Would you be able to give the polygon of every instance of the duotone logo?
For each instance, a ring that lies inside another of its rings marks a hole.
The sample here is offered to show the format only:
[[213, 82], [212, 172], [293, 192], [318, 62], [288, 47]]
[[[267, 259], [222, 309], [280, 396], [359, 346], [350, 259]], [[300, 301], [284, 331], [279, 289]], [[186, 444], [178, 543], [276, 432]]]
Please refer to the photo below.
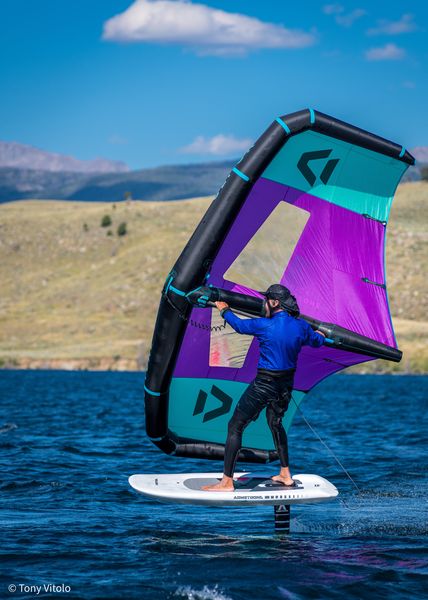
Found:
[[[312, 186], [316, 183], [317, 177], [310, 167], [308, 163], [315, 160], [325, 159], [329, 157], [333, 149], [328, 150], [325, 150], [306, 152], [302, 154], [297, 164], [297, 167], [308, 183]], [[322, 183], [327, 184], [331, 176], [339, 161], [339, 159], [329, 159], [326, 163], [319, 177]]]
[[[203, 417], [203, 421], [204, 423], [211, 420], [228, 413], [231, 408], [233, 399], [219, 388], [215, 385], [213, 385], [210, 392], [212, 396], [221, 402], [221, 405], [216, 408], [206, 412]], [[205, 391], [201, 389], [198, 394], [197, 400], [194, 408], [193, 417], [204, 412], [207, 403], [208, 395]]]

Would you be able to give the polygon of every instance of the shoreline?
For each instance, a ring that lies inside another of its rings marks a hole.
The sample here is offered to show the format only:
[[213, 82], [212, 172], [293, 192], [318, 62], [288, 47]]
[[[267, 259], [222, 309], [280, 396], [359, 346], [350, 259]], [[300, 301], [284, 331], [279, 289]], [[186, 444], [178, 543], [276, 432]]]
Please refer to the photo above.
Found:
[[[29, 371], [65, 371], [106, 372], [138, 372], [145, 373], [147, 368], [147, 364], [141, 364], [140, 360], [112, 357], [104, 357], [102, 358], [76, 359], [33, 359], [29, 358], [15, 359], [8, 360], [4, 359], [0, 361], [0, 371], [16, 371], [20, 370]], [[426, 376], [428, 373], [423, 371], [399, 369], [383, 369], [373, 361], [368, 362], [338, 371], [337, 374], [346, 375], [369, 375]]]
[[137, 359], [129, 359], [109, 357], [104, 358], [76, 359], [33, 359], [29, 358], [17, 359], [3, 359], [0, 364], [0, 371], [9, 370], [50, 370], [73, 371], [116, 371], [121, 372], [128, 371], [133, 372], [144, 371], [141, 365], [139, 365]]

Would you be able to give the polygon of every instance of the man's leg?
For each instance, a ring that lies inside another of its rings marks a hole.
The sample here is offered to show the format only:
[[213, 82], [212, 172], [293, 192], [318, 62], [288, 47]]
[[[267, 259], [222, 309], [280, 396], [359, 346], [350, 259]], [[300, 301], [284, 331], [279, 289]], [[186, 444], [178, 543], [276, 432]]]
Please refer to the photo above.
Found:
[[282, 424], [282, 420], [290, 402], [293, 384], [293, 377], [291, 376], [290, 380], [282, 382], [279, 393], [279, 398], [269, 404], [266, 411], [268, 425], [271, 431], [280, 462], [281, 467], [279, 475], [272, 477], [273, 481], [278, 481], [286, 485], [292, 486], [295, 483], [291, 476], [289, 465], [288, 440], [285, 430]]
[[268, 425], [271, 431], [276, 449], [279, 457], [281, 467], [279, 475], [272, 477], [273, 481], [279, 481], [287, 485], [293, 485], [293, 479], [292, 479], [289, 467], [288, 442], [287, 435], [282, 424], [282, 415], [279, 416], [271, 404], [267, 408], [266, 413]]
[[237, 458], [242, 445], [242, 437], [244, 429], [248, 426], [252, 419], [240, 410], [237, 407], [228, 425], [228, 434], [225, 447], [224, 472], [222, 480], [217, 484], [210, 486], [205, 486], [201, 488], [206, 491], [234, 491], [233, 479], [233, 475]]
[[228, 425], [228, 433], [225, 446], [224, 465], [224, 471], [222, 480], [217, 484], [210, 486], [203, 486], [202, 489], [206, 491], [234, 491], [233, 476], [238, 455], [242, 445], [242, 436], [245, 429], [250, 423], [258, 417], [265, 404], [263, 403], [260, 392], [260, 385], [256, 379], [250, 385], [244, 393], [238, 403]]

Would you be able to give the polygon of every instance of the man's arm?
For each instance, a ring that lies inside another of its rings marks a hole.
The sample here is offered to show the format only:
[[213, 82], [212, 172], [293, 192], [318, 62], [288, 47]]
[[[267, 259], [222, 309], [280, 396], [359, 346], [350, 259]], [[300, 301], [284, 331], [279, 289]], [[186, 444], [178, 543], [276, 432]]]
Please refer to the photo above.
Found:
[[308, 345], [312, 347], [321, 347], [324, 343], [325, 335], [321, 332], [319, 330], [315, 331], [312, 328], [307, 322], [306, 325], [306, 336], [304, 345]]
[[234, 314], [226, 303], [222, 302], [216, 302], [216, 306], [220, 311], [221, 315], [225, 320], [237, 333], [251, 335], [256, 335], [260, 330], [260, 319], [256, 318], [252, 319], [241, 319]]

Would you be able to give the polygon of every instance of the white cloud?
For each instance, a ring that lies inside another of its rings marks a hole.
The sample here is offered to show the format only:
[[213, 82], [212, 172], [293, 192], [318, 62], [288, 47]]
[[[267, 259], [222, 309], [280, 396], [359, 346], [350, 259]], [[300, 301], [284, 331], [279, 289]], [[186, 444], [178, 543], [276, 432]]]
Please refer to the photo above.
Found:
[[224, 156], [236, 154], [245, 151], [252, 146], [254, 140], [247, 138], [238, 139], [231, 135], [219, 134], [208, 139], [203, 136], [196, 137], [193, 142], [186, 146], [181, 148], [180, 152], [184, 154], [194, 154], [205, 155]]
[[338, 24], [344, 27], [351, 27], [355, 21], [366, 15], [367, 11], [363, 9], [356, 9], [351, 12], [347, 14], [343, 14], [337, 15], [335, 19]]
[[103, 39], [112, 41], [171, 44], [180, 44], [195, 50], [198, 54], [225, 55], [242, 55], [259, 48], [299, 48], [309, 46], [316, 42], [315, 34], [288, 28], [281, 25], [266, 22], [242, 14], [232, 13], [184, 0], [135, 0], [125, 11], [104, 22]]
[[392, 43], [389, 43], [382, 47], [373, 48], [366, 51], [365, 56], [368, 61], [398, 60], [401, 60], [406, 54], [404, 49], [399, 47]]
[[355, 21], [366, 15], [367, 13], [366, 9], [359, 8], [355, 9], [349, 13], [345, 13], [345, 9], [343, 5], [337, 4], [329, 4], [323, 6], [323, 10], [324, 14], [330, 15], [334, 15], [336, 23], [344, 27], [351, 27]]
[[323, 12], [328, 15], [334, 14], [338, 14], [343, 13], [345, 9], [342, 5], [338, 4], [329, 4], [323, 6]]
[[414, 21], [414, 15], [410, 14], [403, 14], [399, 21], [394, 21], [382, 20], [378, 21], [377, 27], [369, 29], [367, 32], [368, 35], [394, 35], [411, 32], [419, 29]]

